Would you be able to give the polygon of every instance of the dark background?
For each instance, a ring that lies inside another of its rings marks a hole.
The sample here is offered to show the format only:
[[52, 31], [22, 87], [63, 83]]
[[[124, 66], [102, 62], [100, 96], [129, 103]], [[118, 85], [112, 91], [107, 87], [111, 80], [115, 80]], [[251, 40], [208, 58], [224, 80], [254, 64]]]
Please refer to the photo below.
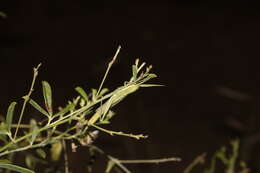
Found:
[[[122, 49], [117, 62], [113, 67], [105, 86], [112, 89], [120, 85], [131, 76], [131, 65], [136, 58], [140, 58], [148, 63], [153, 64], [154, 72], [160, 76], [154, 82], [166, 85], [167, 87], [143, 89], [128, 98], [115, 108], [117, 115], [114, 119], [112, 129], [138, 133], [142, 132], [149, 135], [148, 139], [141, 141], [119, 137], [111, 137], [103, 133], [96, 143], [114, 156], [125, 159], [155, 158], [175, 156], [181, 156], [183, 162], [158, 165], [145, 165], [133, 167], [136, 172], [179, 172], [198, 155], [207, 151], [209, 155], [221, 146], [228, 144], [231, 139], [238, 137], [242, 140], [241, 153], [243, 159], [248, 161], [255, 172], [259, 172], [259, 150], [257, 146], [259, 139], [259, 89], [260, 85], [259, 74], [259, 46], [260, 28], [259, 11], [260, 5], [255, 1], [183, 1], [179, 0], [173, 1], [129, 1], [125, 0], [115, 1], [52, 0], [24, 1], [0, 1], [0, 10], [8, 15], [7, 19], [0, 18], [0, 112], [4, 114], [9, 103], [14, 100], [18, 101], [27, 91], [31, 81], [32, 67], [43, 62], [33, 98], [41, 98], [40, 80], [48, 80], [53, 85], [55, 106], [64, 105], [68, 99], [76, 95], [73, 88], [78, 85], [88, 89], [98, 86], [107, 64], [120, 44]], [[76, 155], [72, 153], [70, 160], [74, 172], [80, 172], [79, 159]]]

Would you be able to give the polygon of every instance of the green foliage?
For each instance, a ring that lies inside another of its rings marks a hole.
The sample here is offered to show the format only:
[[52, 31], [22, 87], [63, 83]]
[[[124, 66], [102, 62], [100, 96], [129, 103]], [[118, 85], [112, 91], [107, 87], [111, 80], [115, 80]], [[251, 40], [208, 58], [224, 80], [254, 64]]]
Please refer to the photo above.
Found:
[[[132, 173], [125, 165], [127, 164], [148, 163], [158, 163], [181, 161], [181, 159], [174, 157], [170, 158], [143, 160], [121, 160], [105, 153], [104, 151], [93, 144], [98, 135], [98, 132], [103, 132], [112, 136], [115, 135], [125, 136], [137, 139], [147, 138], [147, 136], [142, 134], [134, 134], [117, 131], [109, 130], [103, 127], [104, 124], [110, 124], [115, 114], [111, 109], [120, 102], [133, 93], [144, 87], [162, 86], [155, 84], [147, 84], [146, 82], [158, 76], [150, 72], [153, 66], [144, 67], [146, 64], [137, 59], [132, 67], [132, 77], [121, 86], [109, 92], [108, 88], [102, 88], [111, 67], [115, 61], [120, 49], [120, 46], [115, 55], [109, 64], [100, 85], [98, 89], [92, 89], [88, 92], [79, 86], [75, 88], [78, 95], [70, 100], [64, 107], [60, 107], [56, 112], [53, 108], [52, 87], [47, 81], [42, 81], [42, 87], [44, 106], [42, 106], [31, 98], [40, 65], [33, 69], [33, 76], [31, 86], [27, 95], [23, 96], [24, 101], [19, 115], [19, 119], [17, 124], [13, 122], [13, 117], [15, 113], [16, 102], [12, 102], [8, 108], [7, 113], [5, 118], [1, 117], [0, 130], [0, 168], [8, 170], [6, 172], [14, 171], [24, 173], [34, 173], [37, 164], [47, 164], [46, 158], [55, 162], [60, 160], [64, 160], [65, 173], [69, 173], [69, 166], [66, 145], [70, 144], [72, 152], [76, 152], [79, 146], [88, 148], [90, 155], [100, 154], [105, 156], [107, 160], [107, 165], [104, 169], [104, 173], [109, 173], [113, 170], [119, 172]], [[227, 148], [223, 147], [215, 153], [211, 159], [209, 168], [205, 169], [203, 173], [215, 173], [217, 161], [221, 161], [225, 168], [225, 173], [249, 173], [249, 170], [244, 162], [240, 162], [240, 169], [237, 169], [238, 165], [238, 154], [239, 144], [238, 140], [231, 141], [232, 154], [227, 154]], [[36, 119], [30, 118], [30, 124], [22, 124], [22, 120], [27, 103], [39, 112]], [[205, 162], [206, 154], [202, 154], [189, 164], [183, 173], [189, 173], [193, 171], [194, 167]], [[18, 152], [24, 155], [25, 164], [29, 169], [13, 164], [12, 159]], [[92, 166], [87, 167], [88, 172], [92, 172]], [[41, 116], [42, 121], [35, 121]], [[17, 133], [20, 129], [21, 133]]]
[[[54, 113], [52, 97], [52, 86], [46, 81], [42, 81], [42, 87], [44, 106], [42, 106], [33, 100], [31, 97], [40, 65], [32, 70], [34, 71], [32, 83], [27, 95], [23, 97], [24, 101], [20, 113], [19, 119], [17, 125], [13, 121], [13, 116], [15, 112], [16, 101], [11, 103], [7, 111], [6, 120], [1, 122], [0, 127], [1, 140], [3, 144], [0, 148], [0, 158], [5, 160], [9, 158], [10, 155], [14, 155], [18, 152], [23, 152], [25, 155], [25, 162], [28, 168], [33, 170], [37, 163], [44, 163], [41, 159], [45, 159], [47, 157], [47, 153], [50, 153], [50, 157], [53, 161], [57, 161], [61, 159], [62, 153], [66, 151], [65, 147], [66, 143], [62, 141], [67, 141], [75, 145], [76, 141], [84, 147], [91, 148], [92, 151], [101, 151], [91, 145], [97, 136], [99, 130], [100, 131], [113, 135], [117, 135], [126, 136], [139, 139], [148, 137], [141, 134], [136, 135], [134, 134], [121, 132], [106, 129], [101, 125], [111, 123], [111, 119], [115, 114], [111, 109], [129, 95], [142, 87], [147, 87], [150, 85], [145, 83], [157, 75], [150, 73], [151, 65], [144, 70], [145, 63], [142, 63], [139, 67], [139, 61], [138, 59], [132, 67], [132, 72], [133, 76], [121, 86], [110, 92], [107, 88], [102, 88], [108, 73], [113, 64], [120, 49], [120, 46], [109, 65], [98, 90], [93, 88], [89, 94], [83, 88], [79, 87], [75, 88], [79, 95], [71, 100], [64, 108], [60, 107], [58, 111]], [[29, 124], [22, 124], [22, 118], [28, 103], [42, 115], [43, 120], [39, 122], [34, 119], [31, 119]], [[126, 172], [131, 172], [121, 163], [124, 162], [110, 156], [108, 156], [108, 164], [105, 172], [110, 172], [115, 165], [119, 166], [119, 168]], [[0, 167], [11, 170], [24, 173], [34, 172], [32, 171], [13, 164], [11, 162], [7, 162], [0, 162]], [[48, 152], [44, 151], [44, 146], [51, 146]], [[19, 129], [23, 133], [18, 133]], [[91, 129], [98, 129], [94, 131]], [[75, 146], [75, 152], [77, 147]], [[67, 167], [65, 170], [69, 170]], [[174, 160], [166, 160], [170, 161]]]
[[80, 87], [76, 87], [75, 89], [86, 102], [89, 102], [88, 96], [86, 92], [84, 91], [85, 90]]
[[45, 106], [49, 114], [49, 116], [52, 116], [53, 112], [52, 107], [52, 91], [50, 85], [47, 81], [43, 81], [42, 83], [43, 93], [44, 98]]
[[8, 133], [11, 133], [11, 128], [13, 117], [15, 106], [17, 103], [16, 102], [12, 102], [9, 107], [7, 112], [6, 119], [6, 126]]
[[32, 99], [30, 97], [29, 103], [37, 110], [42, 114], [48, 117], [49, 117], [49, 115], [47, 111], [44, 110], [46, 109], [44, 109], [37, 103]]
[[[221, 147], [220, 149], [215, 152], [211, 158], [209, 167], [204, 170], [203, 172], [206, 173], [214, 173], [218, 170], [216, 170], [217, 161], [220, 161], [224, 167], [224, 169], [225, 173], [237, 173], [235, 172], [242, 173], [249, 173], [250, 171], [247, 167], [246, 163], [242, 161], [241, 160], [238, 164], [239, 150], [239, 141], [237, 138], [236, 140], [232, 140], [230, 144], [231, 144], [231, 151], [229, 154], [227, 151], [227, 147], [225, 146]], [[193, 168], [198, 165], [200, 164], [204, 164], [206, 159], [206, 154], [202, 154], [195, 158], [193, 162], [192, 161], [190, 165], [187, 166], [183, 173], [188, 173], [192, 172]]]
[[28, 169], [15, 165], [10, 163], [0, 162], [0, 168], [4, 168], [10, 170], [16, 171], [22, 173], [33, 173], [35, 172]]

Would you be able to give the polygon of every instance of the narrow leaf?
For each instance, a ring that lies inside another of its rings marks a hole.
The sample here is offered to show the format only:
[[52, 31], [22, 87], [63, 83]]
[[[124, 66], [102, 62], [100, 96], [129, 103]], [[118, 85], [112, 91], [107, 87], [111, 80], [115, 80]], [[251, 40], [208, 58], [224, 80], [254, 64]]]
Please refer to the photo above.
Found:
[[105, 120], [108, 121], [115, 115], [115, 112], [114, 112], [110, 110], [109, 111], [106, 116]]
[[144, 61], [138, 69], [137, 72], [138, 72], [144, 67], [146, 63]]
[[138, 57], [135, 61], [135, 65], [138, 66], [139, 62], [139, 61]]
[[137, 69], [138, 71], [137, 66], [133, 65], [132, 65], [132, 74], [134, 79], [138, 78], [137, 77]]
[[40, 148], [36, 150], [36, 152], [41, 158], [45, 159], [46, 157], [46, 153], [42, 148], [41, 150]]
[[88, 96], [86, 92], [84, 91], [85, 90], [80, 87], [76, 87], [75, 89], [85, 100], [86, 101], [88, 102]]
[[0, 163], [11, 164], [11, 161], [6, 159], [0, 159]]
[[32, 133], [31, 139], [30, 142], [31, 146], [33, 144], [38, 134], [38, 127], [36, 122], [33, 118], [30, 122], [30, 127], [31, 125], [30, 130]]
[[8, 169], [9, 170], [16, 171], [22, 173], [36, 173], [33, 171], [28, 169], [15, 165], [11, 164], [3, 163], [0, 162], [0, 168]]
[[102, 96], [108, 92], [110, 90], [108, 88], [104, 88], [100, 91], [99, 96]]
[[6, 119], [6, 123], [7, 131], [9, 131], [10, 133], [12, 123], [13, 117], [15, 106], [17, 103], [16, 102], [12, 102], [8, 108]]
[[154, 84], [142, 84], [139, 86], [144, 87], [162, 87], [166, 85]]
[[142, 84], [153, 78], [156, 78], [158, 76], [154, 74], [148, 74], [148, 76], [147, 76], [143, 79], [138, 82], [138, 83]]
[[47, 81], [43, 81], [42, 84], [43, 90], [43, 94], [46, 108], [49, 114], [51, 115], [53, 114], [52, 103], [52, 91], [50, 85]]
[[30, 155], [26, 155], [25, 160], [26, 166], [31, 169], [33, 169], [34, 165], [35, 167], [35, 162], [31, 156]]
[[112, 169], [115, 165], [115, 162], [110, 160], [109, 160], [107, 164], [107, 166], [105, 172], [106, 173], [110, 173]]
[[7, 135], [8, 133], [6, 125], [6, 123], [2, 122], [0, 124], [0, 135]]
[[65, 114], [71, 110], [74, 109], [75, 105], [74, 104], [70, 102], [66, 107], [61, 109], [61, 110], [53, 116], [57, 117], [55, 116], [60, 116]]
[[106, 120], [101, 120], [100, 122], [96, 123], [97, 125], [104, 124], [110, 124], [110, 121]]
[[7, 143], [6, 134], [1, 134], [1, 131], [0, 134], [0, 141], [4, 143]]
[[95, 89], [91, 89], [92, 91], [92, 100], [96, 100], [96, 98], [97, 90]]
[[49, 116], [48, 112], [47, 112], [37, 103], [32, 99], [30, 99], [29, 102], [33, 107], [44, 115], [46, 115], [48, 118]]
[[86, 105], [86, 101], [82, 98], [80, 100], [79, 106], [80, 104], [80, 107], [84, 107]]

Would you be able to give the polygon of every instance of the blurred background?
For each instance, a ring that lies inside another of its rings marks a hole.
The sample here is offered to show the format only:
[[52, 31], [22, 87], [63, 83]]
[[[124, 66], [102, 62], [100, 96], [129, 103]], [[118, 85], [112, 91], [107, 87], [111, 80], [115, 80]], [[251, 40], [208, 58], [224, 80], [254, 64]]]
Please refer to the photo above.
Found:
[[[259, 52], [260, 26], [259, 13], [260, 3], [256, 1], [227, 1], [221, 0], [205, 1], [177, 0], [169, 1], [163, 0], [151, 1], [122, 0], [100, 1], [66, 0], [62, 1], [54, 0], [0, 1], [0, 11], [8, 14], [6, 18], [0, 18], [0, 113], [5, 114], [7, 107], [12, 100], [21, 101], [21, 97], [26, 94], [31, 81], [32, 67], [42, 62], [42, 65], [33, 98], [41, 98], [41, 86], [39, 81], [46, 80], [53, 86], [55, 106], [63, 105], [76, 94], [74, 87], [81, 86], [87, 90], [98, 87], [107, 65], [119, 45], [123, 46], [117, 61], [113, 68], [104, 86], [113, 89], [124, 83], [131, 75], [131, 66], [135, 59], [139, 58], [154, 66], [153, 70], [159, 77], [152, 82], [165, 85], [166, 87], [142, 89], [125, 100], [113, 109], [118, 113], [109, 129], [148, 134], [150, 138], [139, 141], [123, 137], [111, 137], [102, 133], [95, 143], [112, 155], [124, 159], [148, 159], [177, 156], [182, 158], [182, 162], [157, 165], [136, 165], [131, 167], [134, 172], [147, 172], [151, 173], [162, 172], [180, 172], [197, 156], [206, 151], [209, 156], [220, 147], [228, 144], [231, 139], [237, 138], [241, 139], [241, 158], [248, 162], [254, 173], [260, 172], [259, 146], [260, 134], [259, 124], [260, 120], [259, 98], [260, 94], [259, 65]], [[73, 172], [81, 172], [85, 162], [81, 161], [82, 168], [79, 164], [79, 156], [72, 152], [70, 161]]]

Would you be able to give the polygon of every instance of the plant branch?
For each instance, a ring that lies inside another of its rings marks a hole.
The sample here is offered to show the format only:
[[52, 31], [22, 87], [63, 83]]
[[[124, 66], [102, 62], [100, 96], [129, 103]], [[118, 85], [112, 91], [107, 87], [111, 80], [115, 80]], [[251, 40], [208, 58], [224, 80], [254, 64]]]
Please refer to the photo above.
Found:
[[121, 163], [126, 164], [144, 164], [142, 163], [147, 164], [145, 163], [150, 164], [150, 163], [152, 164], [156, 164], [168, 162], [174, 162], [178, 161], [177, 162], [181, 161], [181, 158], [171, 157], [169, 158], [156, 159], [142, 160], [117, 160]]
[[149, 137], [147, 135], [145, 136], [142, 134], [137, 135], [124, 133], [120, 131], [119, 132], [105, 129], [94, 124], [90, 124], [90, 126], [92, 126], [97, 129], [106, 133], [110, 134], [111, 136], [115, 135], [124, 136], [135, 138], [136, 139], [145, 138]]
[[120, 51], [121, 47], [122, 46], [118, 46], [117, 50], [113, 58], [109, 63], [108, 66], [108, 68], [107, 68], [101, 83], [98, 90], [96, 95], [98, 96], [102, 88], [106, 78], [108, 74], [108, 72], [109, 72], [117, 57]]
[[23, 105], [21, 110], [18, 122], [18, 125], [17, 125], [13, 139], [15, 140], [19, 129], [19, 125], [21, 124], [22, 119], [25, 109], [26, 106], [33, 91], [34, 86], [36, 79], [38, 75], [38, 70], [41, 65], [41, 63], [35, 68], [33, 68], [33, 77], [30, 89], [27, 95], [23, 97], [24, 99]]
[[62, 145], [64, 150], [64, 155], [65, 169], [65, 173], [69, 173], [69, 168], [68, 155], [67, 150], [66, 143], [63, 139], [62, 141]]
[[186, 168], [183, 172], [184, 173], [190, 173], [193, 168], [199, 164], [203, 164], [205, 161], [206, 153], [204, 153], [200, 155], [195, 158]]

